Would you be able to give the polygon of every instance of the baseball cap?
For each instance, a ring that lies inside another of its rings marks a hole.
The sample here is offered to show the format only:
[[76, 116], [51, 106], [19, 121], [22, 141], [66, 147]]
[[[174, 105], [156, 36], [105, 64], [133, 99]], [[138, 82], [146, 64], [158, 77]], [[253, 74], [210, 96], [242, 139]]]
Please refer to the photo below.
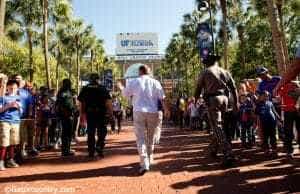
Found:
[[264, 67], [258, 67], [256, 70], [257, 75], [261, 75], [267, 73], [268, 73], [268, 69]]
[[215, 62], [220, 60], [221, 58], [221, 56], [215, 54], [209, 53], [207, 57], [208, 58], [203, 59], [203, 64], [208, 65], [213, 65]]

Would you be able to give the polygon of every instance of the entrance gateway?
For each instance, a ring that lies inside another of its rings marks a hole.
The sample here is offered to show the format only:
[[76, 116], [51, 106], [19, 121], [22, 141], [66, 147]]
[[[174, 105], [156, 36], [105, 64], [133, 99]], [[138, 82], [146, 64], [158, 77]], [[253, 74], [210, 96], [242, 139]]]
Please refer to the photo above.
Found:
[[[158, 34], [149, 32], [147, 33], [120, 33], [116, 35], [116, 46], [114, 59], [116, 63], [120, 65], [122, 70], [122, 77], [123, 79], [126, 71], [131, 65], [135, 64], [140, 63], [148, 65], [151, 69], [155, 78], [162, 82], [163, 87], [165, 82], [164, 78], [160, 77], [156, 74], [158, 68], [160, 68], [162, 62], [165, 56], [159, 53], [159, 41]], [[169, 90], [171, 89], [169, 84], [167, 84], [165, 89]], [[166, 80], [168, 83], [171, 82]]]

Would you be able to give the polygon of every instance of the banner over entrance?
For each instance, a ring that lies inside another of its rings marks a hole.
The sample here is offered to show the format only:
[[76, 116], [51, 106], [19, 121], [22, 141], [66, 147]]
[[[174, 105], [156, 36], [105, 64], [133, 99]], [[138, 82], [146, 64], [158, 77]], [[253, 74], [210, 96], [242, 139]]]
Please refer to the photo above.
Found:
[[119, 33], [121, 34], [117, 34], [116, 41], [116, 55], [157, 55], [159, 51], [158, 44], [158, 35], [155, 33]]

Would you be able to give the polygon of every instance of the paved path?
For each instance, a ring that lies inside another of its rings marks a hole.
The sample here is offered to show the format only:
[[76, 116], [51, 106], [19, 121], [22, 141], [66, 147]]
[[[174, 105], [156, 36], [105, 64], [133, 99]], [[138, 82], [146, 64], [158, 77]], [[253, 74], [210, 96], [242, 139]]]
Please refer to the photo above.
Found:
[[242, 151], [238, 143], [234, 144], [234, 151], [240, 159], [236, 167], [229, 169], [221, 169], [219, 161], [215, 161], [206, 156], [206, 151], [209, 139], [208, 135], [202, 132], [184, 131], [173, 128], [165, 128], [160, 146], [156, 147], [155, 164], [150, 172], [141, 177], [137, 176], [138, 164], [138, 157], [132, 127], [128, 126], [120, 135], [108, 135], [108, 142], [104, 159], [91, 161], [86, 158], [86, 144], [83, 137], [81, 144], [75, 147], [77, 156], [69, 158], [61, 158], [59, 152], [43, 152], [40, 157], [26, 161], [20, 168], [0, 172], [0, 194], [13, 191], [24, 191], [20, 193], [54, 193], [55, 189], [57, 193], [100, 194], [111, 194], [115, 193], [130, 194], [171, 193], [178, 194], [184, 193], [188, 194], [199, 193], [203, 194], [210, 193], [234, 194], [247, 193], [252, 194], [257, 193], [261, 194], [270, 193], [295, 193], [300, 192], [300, 155], [292, 163], [287, 161], [282, 155], [276, 159], [264, 156], [262, 152], [257, 149]]

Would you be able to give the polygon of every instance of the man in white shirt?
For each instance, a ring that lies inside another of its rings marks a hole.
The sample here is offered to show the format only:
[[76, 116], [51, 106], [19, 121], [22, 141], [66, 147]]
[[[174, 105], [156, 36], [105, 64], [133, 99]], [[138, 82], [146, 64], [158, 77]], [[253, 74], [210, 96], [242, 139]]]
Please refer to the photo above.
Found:
[[142, 175], [150, 170], [150, 166], [153, 161], [154, 142], [155, 136], [155, 131], [159, 124], [159, 110], [158, 105], [159, 101], [162, 101], [164, 106], [164, 101], [165, 95], [162, 87], [160, 83], [149, 75], [149, 69], [146, 65], [142, 65], [139, 69], [139, 77], [128, 82], [126, 88], [120, 83], [118, 83], [118, 86], [124, 96], [128, 98], [132, 97], [133, 107], [134, 127], [136, 137], [137, 147], [140, 157], [140, 167], [139, 174]]

